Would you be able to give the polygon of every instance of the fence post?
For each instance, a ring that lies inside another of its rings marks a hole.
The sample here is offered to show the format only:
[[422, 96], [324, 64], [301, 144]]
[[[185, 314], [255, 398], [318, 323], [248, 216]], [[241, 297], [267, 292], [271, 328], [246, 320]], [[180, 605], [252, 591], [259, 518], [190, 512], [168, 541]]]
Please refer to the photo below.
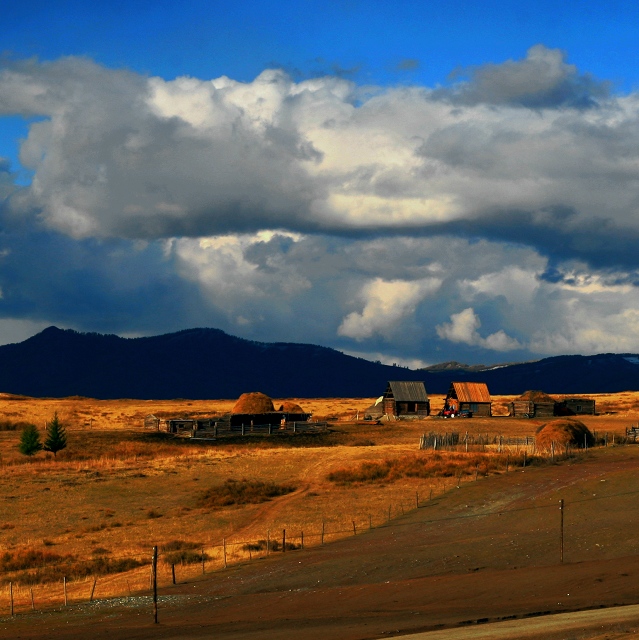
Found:
[[173, 563], [171, 564], [172, 580], [172, 584], [176, 585], [175, 568], [175, 564]]
[[305, 532], [301, 531], [301, 548], [304, 549], [304, 533]]
[[560, 563], [563, 563], [564, 559], [564, 499], [559, 499], [560, 519]]
[[323, 521], [322, 521], [321, 540], [321, 545], [324, 545], [325, 525], [325, 522]]
[[153, 549], [152, 562], [152, 572], [153, 594], [154, 621], [155, 624], [158, 624], [158, 616], [157, 593], [157, 569], [158, 551], [158, 547], [154, 545]]
[[67, 606], [68, 606], [67, 587], [66, 581], [66, 577], [67, 576], [63, 577], [63, 583], [64, 601], [64, 605]]
[[226, 544], [226, 540], [227, 539], [223, 538], [223, 552], [224, 568], [227, 568], [227, 555]]
[[282, 532], [282, 552], [284, 553], [286, 550], [286, 529], [283, 529]]
[[201, 560], [202, 570], [202, 574], [205, 574], [205, 565], [204, 548], [202, 548], [201, 551]]
[[267, 555], [271, 554], [270, 553], [270, 530], [271, 529], [267, 530]]
[[34, 599], [33, 590], [34, 589], [30, 588], [31, 606], [32, 610], [35, 611], [35, 606]]
[[419, 494], [417, 490], [416, 492], [416, 507], [418, 510], [419, 506]]
[[354, 535], [356, 535], [356, 524], [354, 520], [352, 522]]
[[369, 530], [372, 529], [372, 516], [373, 515], [369, 514]]
[[94, 592], [96, 587], [97, 579], [98, 578], [94, 578], [94, 579], [90, 595], [90, 597], [89, 601], [92, 602], [93, 600]]
[[475, 482], [477, 481], [478, 477], [478, 466], [480, 465], [476, 464], [475, 471]]
[[10, 580], [9, 584], [10, 604], [10, 614], [12, 618], [14, 615], [14, 609], [13, 588], [12, 583]]

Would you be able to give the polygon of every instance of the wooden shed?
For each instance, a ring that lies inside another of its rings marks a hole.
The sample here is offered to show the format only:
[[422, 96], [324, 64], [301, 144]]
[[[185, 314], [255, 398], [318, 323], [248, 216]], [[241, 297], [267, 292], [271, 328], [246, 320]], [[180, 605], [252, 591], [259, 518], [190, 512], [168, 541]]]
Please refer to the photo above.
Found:
[[596, 402], [594, 399], [582, 398], [566, 398], [557, 403], [556, 410], [556, 415], [566, 416], [569, 415], [595, 415], [596, 409]]
[[555, 410], [556, 400], [544, 392], [536, 390], [529, 390], [509, 404], [509, 412], [512, 417], [551, 417], [555, 415]]
[[492, 416], [492, 411], [491, 406], [492, 402], [486, 383], [474, 382], [452, 382], [445, 401], [445, 410], [451, 410], [456, 414], [464, 412], [469, 412], [475, 416]]
[[166, 422], [168, 432], [178, 434], [193, 433], [196, 427], [196, 421], [187, 417], [182, 419], [167, 419]]
[[150, 414], [145, 417], [144, 422], [144, 427], [150, 429], [159, 430], [160, 424], [160, 420], [156, 415]]
[[383, 397], [383, 412], [387, 415], [393, 415], [398, 417], [405, 416], [428, 416], [430, 412], [430, 402], [427, 395], [424, 382], [410, 381], [389, 381], [386, 391]]

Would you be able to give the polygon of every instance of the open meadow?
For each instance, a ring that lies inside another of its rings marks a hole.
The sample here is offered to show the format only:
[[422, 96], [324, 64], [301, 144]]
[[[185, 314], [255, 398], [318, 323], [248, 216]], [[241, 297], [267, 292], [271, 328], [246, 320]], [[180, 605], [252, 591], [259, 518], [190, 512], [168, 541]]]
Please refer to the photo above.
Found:
[[[518, 445], [443, 452], [418, 450], [420, 435], [455, 431], [523, 438], [534, 434], [544, 420], [507, 417], [508, 396], [494, 397], [494, 417], [448, 420], [433, 416], [419, 420], [370, 422], [356, 419], [374, 399], [296, 399], [314, 418], [330, 420], [331, 431], [327, 434], [237, 438], [201, 443], [142, 428], [145, 415], [152, 413], [159, 417], [211, 417], [231, 411], [234, 400], [101, 401], [82, 398], [38, 399], [0, 395], [0, 577], [2, 594], [11, 580], [17, 612], [38, 608], [61, 604], [61, 580], [66, 577], [68, 602], [85, 602], [94, 587], [94, 598], [148, 592], [151, 550], [156, 544], [160, 550], [160, 583], [171, 584], [171, 563], [179, 581], [196, 579], [227, 566], [259, 565], [255, 559], [272, 561], [286, 534], [287, 549], [311, 548], [364, 533], [369, 536], [428, 508], [442, 516], [470, 508], [455, 491], [483, 486], [472, 507], [493, 513], [503, 505], [557, 505], [551, 476], [527, 490], [524, 478], [513, 488], [513, 471], [523, 471], [523, 453], [533, 456], [531, 449]], [[545, 523], [537, 525], [544, 534], [510, 542], [529, 560], [494, 556], [488, 523], [464, 531], [439, 533], [427, 543], [435, 559], [413, 565], [394, 564], [405, 579], [491, 568], [546, 565], [556, 544]], [[590, 429], [618, 444], [639, 418], [639, 393], [595, 395], [598, 416], [579, 416]], [[67, 430], [68, 447], [55, 456], [42, 452], [30, 458], [19, 453], [20, 423], [36, 423], [44, 439], [44, 425], [56, 412]], [[589, 543], [585, 532], [571, 548], [575, 562], [591, 557], [598, 561], [639, 553], [633, 535], [622, 541], [604, 521], [596, 542]], [[574, 499], [596, 494], [601, 480], [596, 461], [588, 459], [588, 473], [575, 482]], [[619, 472], [636, 474], [639, 446], [607, 448], [631, 452], [613, 462]], [[554, 473], [546, 463], [524, 469], [531, 474]], [[618, 493], [629, 486], [619, 478], [605, 487]], [[356, 576], [363, 571], [371, 581], [378, 570], [371, 568], [348, 569]], [[443, 406], [443, 395], [431, 398], [434, 413]], [[290, 580], [301, 589], [307, 575]], [[585, 512], [579, 514], [584, 526], [593, 519]], [[469, 549], [471, 543], [484, 549], [478, 556]], [[374, 553], [386, 554], [380, 541]], [[4, 596], [0, 596], [0, 610], [7, 607]], [[585, 465], [564, 463], [583, 470]]]

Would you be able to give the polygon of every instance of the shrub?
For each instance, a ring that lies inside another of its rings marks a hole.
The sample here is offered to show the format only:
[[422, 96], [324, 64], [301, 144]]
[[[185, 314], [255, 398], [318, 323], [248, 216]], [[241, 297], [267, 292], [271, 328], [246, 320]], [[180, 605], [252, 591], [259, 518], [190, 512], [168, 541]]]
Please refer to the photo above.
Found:
[[27, 424], [22, 431], [21, 438], [18, 447], [20, 453], [30, 457], [42, 450], [43, 446], [41, 442], [39, 432], [36, 426], [32, 424]]
[[278, 484], [267, 482], [242, 479], [242, 480], [228, 479], [220, 486], [211, 488], [202, 493], [198, 501], [200, 507], [219, 508], [234, 505], [255, 504], [265, 502], [272, 499], [295, 491], [296, 487], [291, 484]]
[[[163, 559], [166, 564], [193, 564], [201, 562], [202, 558], [201, 543], [191, 542], [179, 540], [173, 540], [161, 546], [160, 550], [163, 554]], [[209, 555], [205, 553], [204, 560], [210, 559]]]

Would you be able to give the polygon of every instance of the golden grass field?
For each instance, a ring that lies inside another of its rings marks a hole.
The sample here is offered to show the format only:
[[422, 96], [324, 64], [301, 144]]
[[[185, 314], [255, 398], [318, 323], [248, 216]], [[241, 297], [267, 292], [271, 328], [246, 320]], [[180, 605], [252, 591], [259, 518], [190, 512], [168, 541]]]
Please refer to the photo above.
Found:
[[[294, 399], [317, 418], [329, 418], [333, 427], [331, 434], [283, 439], [260, 438], [214, 443], [198, 443], [143, 430], [143, 419], [149, 412], [161, 417], [207, 417], [229, 412], [234, 400], [104, 401], [83, 398], [37, 399], [0, 394], [0, 421], [31, 422], [38, 426], [44, 439], [44, 425], [56, 412], [67, 430], [68, 447], [55, 458], [43, 452], [30, 459], [17, 452], [20, 431], [0, 431], [1, 500], [0, 553], [16, 555], [32, 552], [71, 556], [79, 563], [97, 558], [137, 558], [147, 563], [154, 545], [163, 546], [176, 540], [190, 543], [206, 552], [208, 569], [221, 567], [225, 540], [228, 563], [250, 559], [246, 544], [268, 538], [281, 540], [283, 528], [289, 541], [300, 545], [303, 531], [305, 545], [318, 545], [323, 526], [326, 542], [384, 522], [414, 508], [415, 502], [446, 491], [469, 477], [401, 477], [390, 482], [340, 484], [327, 480], [330, 472], [397, 459], [417, 453], [420, 434], [453, 430], [514, 436], [533, 435], [543, 421], [507, 418], [508, 396], [494, 397], [494, 417], [447, 421], [432, 416], [423, 420], [374, 423], [354, 420], [374, 399]], [[214, 509], [201, 506], [199, 499], [206, 490], [217, 487], [229, 478], [293, 484], [296, 490], [271, 502]], [[582, 417], [591, 430], [620, 435], [639, 420], [639, 393], [596, 395], [598, 415]], [[148, 584], [147, 567], [116, 575], [99, 577], [96, 598], [146, 588]], [[17, 582], [16, 599], [27, 608], [31, 588], [39, 604], [60, 600], [59, 585], [36, 584], [31, 587], [15, 572], [4, 576]], [[70, 599], [86, 600], [94, 575], [70, 580]], [[200, 564], [177, 568], [182, 574], [202, 572]], [[431, 396], [433, 413], [442, 408], [444, 396]], [[161, 578], [168, 579], [169, 566], [161, 565]]]

